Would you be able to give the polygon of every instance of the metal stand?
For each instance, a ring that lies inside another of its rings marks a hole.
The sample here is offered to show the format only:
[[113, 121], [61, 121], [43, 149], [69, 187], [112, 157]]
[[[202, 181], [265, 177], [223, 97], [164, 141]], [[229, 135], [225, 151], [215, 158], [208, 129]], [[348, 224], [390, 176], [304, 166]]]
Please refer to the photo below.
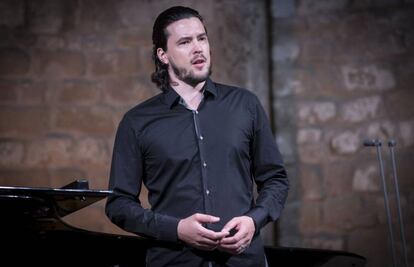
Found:
[[408, 267], [408, 261], [407, 256], [406, 243], [404, 231], [404, 226], [401, 208], [400, 194], [399, 189], [397, 174], [396, 168], [395, 157], [394, 148], [396, 144], [395, 140], [389, 140], [388, 144], [390, 153], [391, 163], [393, 174], [393, 180], [396, 197], [397, 204], [398, 210], [398, 219], [400, 227], [400, 234], [402, 242], [402, 247], [404, 255], [404, 267]]
[[368, 140], [364, 141], [364, 146], [375, 146], [376, 148], [380, 174], [382, 180], [384, 199], [384, 203], [386, 211], [388, 227], [388, 234], [390, 243], [390, 247], [389, 248], [391, 252], [392, 258], [392, 267], [396, 267], [396, 258], [395, 243], [394, 236], [392, 228], [391, 215], [389, 202], [388, 195], [388, 191], [384, 173], [384, 167], [381, 152], [382, 142], [379, 140], [375, 139], [373, 140]]

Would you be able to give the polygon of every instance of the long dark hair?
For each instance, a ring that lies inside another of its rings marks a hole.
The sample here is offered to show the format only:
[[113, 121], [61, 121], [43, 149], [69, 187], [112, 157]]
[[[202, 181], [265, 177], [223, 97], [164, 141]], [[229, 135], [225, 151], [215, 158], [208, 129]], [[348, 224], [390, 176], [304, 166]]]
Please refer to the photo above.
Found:
[[167, 51], [167, 47], [168, 31], [165, 29], [171, 24], [179, 20], [194, 17], [198, 18], [204, 25], [203, 19], [199, 13], [195, 10], [188, 7], [178, 6], [174, 6], [164, 11], [159, 15], [155, 21], [153, 28], [152, 38], [153, 44], [153, 49], [152, 58], [155, 64], [155, 71], [151, 75], [151, 79], [162, 91], [166, 91], [170, 82], [168, 71], [168, 64], [165, 64], [160, 61], [157, 55], [157, 49], [161, 48], [165, 51]]

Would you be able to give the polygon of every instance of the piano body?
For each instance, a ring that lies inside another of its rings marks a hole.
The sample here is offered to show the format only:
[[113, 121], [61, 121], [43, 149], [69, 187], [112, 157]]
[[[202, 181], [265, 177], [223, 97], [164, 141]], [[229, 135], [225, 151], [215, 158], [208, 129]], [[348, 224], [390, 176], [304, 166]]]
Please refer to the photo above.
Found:
[[[10, 187], [0, 186], [0, 205], [1, 213], [0, 226], [2, 246], [1, 251], [1, 266], [16, 266], [67, 266], [145, 266], [145, 254], [148, 247], [154, 245], [168, 245], [160, 242], [133, 236], [112, 234], [89, 231], [72, 226], [63, 221], [63, 217], [96, 202], [110, 195], [111, 191], [89, 189], [88, 182], [80, 179], [60, 189], [24, 187]], [[358, 267], [365, 266], [367, 260], [359, 255], [343, 251], [268, 246], [264, 248], [270, 266], [327, 267]]]

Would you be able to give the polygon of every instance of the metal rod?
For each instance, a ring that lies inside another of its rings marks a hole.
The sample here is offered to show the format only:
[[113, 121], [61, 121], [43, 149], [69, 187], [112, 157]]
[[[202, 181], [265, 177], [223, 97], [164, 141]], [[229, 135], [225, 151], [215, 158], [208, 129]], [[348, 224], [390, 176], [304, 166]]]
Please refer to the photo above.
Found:
[[375, 144], [377, 151], [377, 155], [379, 163], [379, 168], [382, 180], [384, 197], [384, 203], [386, 210], [388, 226], [389, 238], [390, 239], [391, 251], [393, 266], [396, 267], [396, 254], [395, 250], [394, 237], [392, 228], [391, 215], [388, 197], [387, 191], [388, 193], [384, 172], [384, 167], [381, 154], [381, 150], [380, 150], [382, 145], [381, 141], [377, 140], [376, 140]]
[[398, 218], [400, 226], [400, 233], [402, 242], [402, 246], [404, 255], [404, 267], [408, 267], [408, 263], [406, 246], [406, 242], [404, 230], [404, 226], [401, 208], [400, 194], [399, 189], [397, 173], [396, 169], [396, 165], [394, 147], [396, 146], [396, 142], [393, 140], [389, 140], [388, 144], [390, 153], [392, 167], [394, 187], [396, 196], [398, 212]]

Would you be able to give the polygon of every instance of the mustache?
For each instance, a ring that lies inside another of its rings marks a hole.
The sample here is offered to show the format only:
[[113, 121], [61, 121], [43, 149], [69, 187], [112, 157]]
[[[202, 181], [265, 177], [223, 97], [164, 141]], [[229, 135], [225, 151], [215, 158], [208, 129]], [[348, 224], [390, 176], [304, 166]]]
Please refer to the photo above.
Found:
[[198, 55], [196, 56], [190, 61], [191, 63], [192, 64], [201, 59], [201, 60], [206, 61], [207, 61], [206, 57], [203, 55]]

